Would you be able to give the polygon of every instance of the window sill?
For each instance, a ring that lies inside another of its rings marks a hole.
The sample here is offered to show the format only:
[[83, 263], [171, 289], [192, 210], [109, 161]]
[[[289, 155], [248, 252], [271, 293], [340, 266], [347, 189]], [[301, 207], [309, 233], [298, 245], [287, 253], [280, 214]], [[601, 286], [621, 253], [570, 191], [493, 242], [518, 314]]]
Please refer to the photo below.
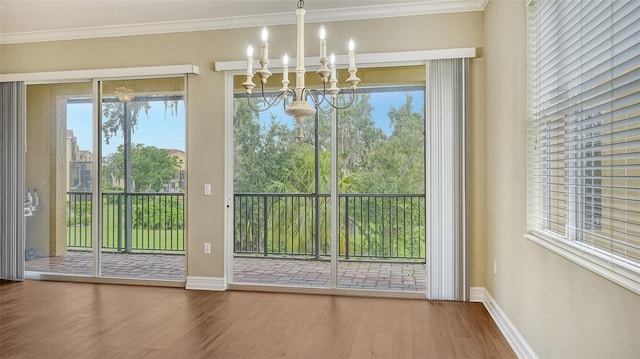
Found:
[[587, 247], [561, 239], [545, 233], [533, 232], [523, 235], [528, 239], [547, 249], [623, 287], [637, 294], [640, 294], [640, 271], [633, 267], [627, 264], [615, 262], [608, 258]]

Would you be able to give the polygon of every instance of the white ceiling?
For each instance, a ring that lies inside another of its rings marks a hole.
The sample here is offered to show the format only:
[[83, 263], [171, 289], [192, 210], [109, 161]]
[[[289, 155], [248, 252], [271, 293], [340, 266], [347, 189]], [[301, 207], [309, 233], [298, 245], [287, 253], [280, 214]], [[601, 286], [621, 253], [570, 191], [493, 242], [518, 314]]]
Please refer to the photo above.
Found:
[[[297, 0], [0, 0], [0, 43], [11, 43], [144, 34], [218, 29], [294, 23]], [[331, 21], [416, 15], [435, 13], [473, 11], [482, 11], [489, 0], [400, 0], [396, 1], [372, 0], [307, 0], [304, 4], [308, 22]]]

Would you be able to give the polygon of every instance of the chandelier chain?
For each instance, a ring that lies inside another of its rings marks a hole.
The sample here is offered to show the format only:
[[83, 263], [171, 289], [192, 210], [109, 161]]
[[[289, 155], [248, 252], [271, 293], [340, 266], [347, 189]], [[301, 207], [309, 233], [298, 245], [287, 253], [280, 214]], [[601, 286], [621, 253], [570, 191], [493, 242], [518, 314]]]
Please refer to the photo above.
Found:
[[299, 0], [297, 6], [298, 9], [300, 9], [304, 8], [304, 0]]

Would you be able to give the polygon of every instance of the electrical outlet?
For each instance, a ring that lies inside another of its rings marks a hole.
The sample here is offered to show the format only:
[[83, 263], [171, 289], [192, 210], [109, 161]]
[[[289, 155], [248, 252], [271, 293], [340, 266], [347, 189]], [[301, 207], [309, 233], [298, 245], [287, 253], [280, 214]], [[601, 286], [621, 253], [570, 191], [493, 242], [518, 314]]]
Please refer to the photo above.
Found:
[[494, 260], [493, 267], [494, 275], [497, 275], [497, 260]]
[[204, 184], [204, 195], [210, 195], [212, 194], [211, 185], [212, 184]]
[[204, 254], [211, 254], [211, 244], [209, 243], [204, 243]]

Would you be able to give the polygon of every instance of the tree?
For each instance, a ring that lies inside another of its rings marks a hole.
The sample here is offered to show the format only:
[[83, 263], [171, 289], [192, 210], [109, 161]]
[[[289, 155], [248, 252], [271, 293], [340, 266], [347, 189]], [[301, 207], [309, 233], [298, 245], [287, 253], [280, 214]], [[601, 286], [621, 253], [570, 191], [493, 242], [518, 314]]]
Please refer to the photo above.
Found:
[[[301, 141], [297, 141], [297, 128], [291, 124], [295, 121], [288, 117], [281, 119], [273, 113], [270, 114], [271, 123], [263, 126], [257, 113], [250, 108], [245, 97], [235, 100], [234, 133], [234, 183], [236, 192], [252, 192], [256, 193], [277, 191], [274, 183], [284, 184], [283, 173], [293, 174], [310, 166], [311, 174], [305, 179], [308, 191], [299, 193], [312, 193], [314, 181], [313, 177], [314, 161], [313, 148], [314, 144], [315, 118], [308, 118], [303, 125], [305, 137]], [[362, 160], [371, 147], [383, 141], [386, 137], [380, 129], [376, 128], [371, 116], [372, 106], [369, 101], [370, 94], [357, 94], [351, 107], [339, 111], [339, 135], [338, 140], [340, 165], [342, 176], [349, 179], [352, 184], [356, 177], [351, 175], [357, 173], [362, 164]], [[320, 161], [321, 193], [328, 193], [330, 169], [329, 165], [330, 127], [330, 116], [318, 110], [319, 119], [318, 124]], [[301, 166], [301, 157], [294, 158], [300, 151], [308, 156], [305, 166]], [[339, 106], [344, 106], [350, 95], [340, 96]], [[354, 186], [340, 188], [345, 191], [352, 191]], [[295, 187], [299, 189], [306, 187], [299, 182]], [[326, 156], [327, 166], [323, 166], [323, 156]]]
[[386, 139], [386, 137], [381, 129], [377, 128], [372, 116], [373, 106], [370, 102], [370, 94], [365, 93], [357, 95], [351, 107], [338, 111], [338, 135], [339, 167], [351, 173], [359, 171], [363, 165], [363, 161], [372, 148], [378, 145]]
[[[150, 107], [149, 103], [145, 101], [133, 101], [126, 104], [123, 102], [118, 101], [116, 102], [105, 102], [102, 107], [103, 117], [105, 120], [102, 124], [102, 129], [105, 143], [108, 144], [111, 138], [118, 135], [118, 132], [123, 133], [124, 129], [125, 117], [128, 115], [132, 131], [134, 131], [137, 126], [138, 115], [142, 109], [148, 117], [148, 111]], [[129, 114], [125, 113], [125, 108], [129, 108]], [[165, 110], [167, 105], [165, 101]]]
[[[242, 204], [243, 231], [244, 240], [239, 245], [250, 246], [249, 250], [262, 251], [263, 243], [269, 243], [267, 250], [277, 252], [283, 248], [292, 253], [309, 253], [318, 244], [321, 253], [328, 253], [328, 225], [330, 206], [328, 195], [331, 183], [330, 134], [330, 116], [318, 111], [318, 168], [319, 196], [315, 196], [316, 166], [314, 135], [314, 118], [307, 119], [304, 124], [305, 136], [301, 141], [296, 140], [296, 129], [289, 122], [281, 121], [272, 113], [270, 124], [262, 125], [259, 117], [248, 105], [246, 99], [236, 100], [236, 111], [234, 131], [235, 151], [235, 191], [257, 194]], [[338, 187], [339, 193], [419, 194], [424, 192], [424, 115], [419, 112], [413, 112], [412, 97], [407, 94], [405, 103], [388, 111], [388, 116], [392, 133], [387, 136], [376, 124], [372, 116], [373, 107], [368, 93], [357, 94], [351, 107], [338, 111]], [[423, 247], [416, 241], [393, 243], [388, 238], [394, 233], [415, 233], [408, 238], [419, 238], [424, 228], [420, 225], [424, 212], [412, 210], [416, 204], [412, 198], [351, 197], [341, 196], [339, 208], [340, 217], [339, 253], [345, 252], [348, 231], [350, 245], [370, 255], [390, 256], [399, 255], [418, 256]], [[279, 196], [261, 196], [263, 192], [284, 194]], [[316, 221], [316, 213], [320, 213], [319, 223], [309, 226]]]
[[271, 183], [279, 178], [282, 168], [291, 156], [295, 143], [295, 130], [280, 122], [275, 114], [270, 114], [270, 125], [262, 126], [257, 113], [250, 108], [245, 98], [235, 100], [234, 129], [234, 182], [235, 192], [248, 192], [259, 193], [266, 192]]
[[388, 113], [389, 120], [393, 131], [389, 138], [374, 145], [366, 155], [362, 171], [359, 177], [364, 190], [371, 193], [424, 193], [425, 178], [424, 157], [425, 136], [424, 119], [423, 115], [412, 111], [412, 97], [407, 94], [405, 104], [398, 108], [391, 108]]
[[[312, 145], [305, 143], [301, 143], [294, 146], [294, 152], [283, 167], [283, 171], [279, 175], [278, 180], [272, 181], [268, 192], [273, 193], [315, 193], [315, 150]], [[331, 169], [330, 154], [329, 150], [321, 150], [319, 153], [319, 193], [325, 194], [330, 192], [331, 179], [330, 174]], [[352, 188], [357, 186], [354, 177], [346, 171], [340, 171], [338, 174], [338, 186], [339, 192], [345, 193], [352, 192]]]
[[[132, 192], [149, 190], [154, 191], [159, 191], [169, 184], [175, 172], [179, 167], [178, 163], [176, 158], [168, 154], [167, 150], [141, 144], [134, 144], [131, 149], [131, 158], [132, 170], [131, 177], [133, 185]], [[116, 151], [105, 158], [103, 165], [103, 180], [107, 181], [111, 178], [124, 179], [124, 145], [120, 145]]]
[[[407, 94], [405, 103], [397, 108], [390, 109], [387, 115], [393, 132], [388, 136], [383, 136], [380, 141], [368, 142], [368, 150], [364, 152], [355, 174], [359, 188], [364, 193], [409, 194], [417, 194], [424, 193], [425, 176], [424, 169], [424, 120], [423, 111], [413, 112], [412, 97]], [[415, 198], [385, 197], [363, 197], [351, 199], [348, 219], [343, 220], [349, 225], [346, 229], [341, 221], [341, 231], [350, 231], [349, 242], [355, 248], [359, 248], [369, 254], [383, 257], [390, 256], [402, 256], [419, 257], [424, 256], [424, 247], [418, 239], [424, 231], [422, 217], [425, 213], [413, 208], [420, 200]], [[401, 234], [407, 241], [391, 241], [397, 234]], [[345, 213], [346, 208], [341, 204], [341, 213]]]
[[[125, 117], [129, 115], [130, 127], [132, 132], [136, 131], [139, 115], [142, 110], [147, 117], [151, 108], [151, 102], [162, 101], [164, 105], [165, 120], [168, 113], [175, 116], [178, 112], [179, 104], [183, 101], [182, 98], [172, 98], [169, 96], [159, 95], [150, 99], [143, 101], [134, 99], [130, 102], [113, 101], [105, 100], [102, 105], [103, 122], [102, 127], [103, 135], [105, 143], [109, 144], [110, 139], [118, 135], [118, 133], [123, 133], [125, 129]], [[125, 111], [125, 108], [129, 110], [127, 115]]]

